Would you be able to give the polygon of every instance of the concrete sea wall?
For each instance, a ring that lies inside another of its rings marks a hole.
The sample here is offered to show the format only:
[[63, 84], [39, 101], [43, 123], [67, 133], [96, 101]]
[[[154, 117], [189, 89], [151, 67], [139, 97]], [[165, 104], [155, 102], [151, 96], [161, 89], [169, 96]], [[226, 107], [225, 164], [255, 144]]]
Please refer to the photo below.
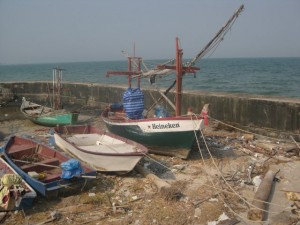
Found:
[[[224, 122], [254, 129], [261, 129], [272, 130], [272, 132], [282, 131], [298, 135], [300, 134], [300, 99], [259, 96], [209, 92], [195, 91], [183, 92], [182, 109], [184, 113], [188, 107], [192, 107], [195, 113], [199, 113], [205, 103], [210, 103], [210, 117]], [[64, 83], [62, 92], [63, 97], [62, 101], [66, 108], [72, 108], [79, 109], [83, 106], [87, 106], [93, 108], [102, 108], [113, 102], [119, 102], [126, 87], [104, 85], [96, 83]], [[52, 81], [47, 82], [24, 82], [4, 83], [0, 84], [0, 102], [14, 95], [18, 97], [20, 103], [23, 96], [37, 102], [44, 104], [49, 101], [49, 93], [52, 93]], [[146, 107], [152, 106], [154, 100], [161, 96], [156, 90], [144, 89]], [[171, 101], [175, 98], [174, 93], [169, 93]]]

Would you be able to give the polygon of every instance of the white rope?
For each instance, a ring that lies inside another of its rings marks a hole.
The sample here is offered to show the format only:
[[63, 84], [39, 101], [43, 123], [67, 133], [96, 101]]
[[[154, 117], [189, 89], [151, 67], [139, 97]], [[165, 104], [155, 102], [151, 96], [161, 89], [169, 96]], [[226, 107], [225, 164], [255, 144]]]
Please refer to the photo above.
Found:
[[[227, 186], [231, 189], [232, 192], [221, 189], [217, 187], [210, 177], [209, 178], [209, 179], [213, 186], [205, 184], [203, 185], [205, 186], [211, 187], [217, 190], [238, 196], [244, 202], [249, 205], [262, 211], [267, 212], [270, 214], [276, 214], [280, 212], [273, 212], [266, 210], [261, 209], [257, 207], [251, 203], [249, 201], [234, 190], [224, 177], [216, 164], [212, 155], [205, 140], [203, 132], [202, 132], [200, 128], [200, 131], [206, 147], [209, 153], [214, 165], [217, 169], [222, 178], [225, 182]], [[240, 218], [245, 221], [257, 223], [266, 222], [264, 221], [254, 221], [244, 217], [240, 215], [236, 212], [228, 205], [220, 194], [221, 193], [217, 193], [221, 200], [229, 209], [229, 210]], [[194, 132], [196, 140], [200, 155], [204, 165], [206, 166], [206, 165], [200, 146], [196, 130], [194, 128]], [[144, 154], [146, 157], [170, 171], [172, 169], [164, 165], [158, 161], [149, 156], [148, 154]], [[284, 209], [293, 209], [290, 207], [282, 207], [282, 205], [277, 204], [263, 201], [261, 200], [257, 200], [256, 198], [256, 201], [261, 202], [267, 203], [267, 204], [281, 207]], [[194, 116], [196, 116], [197, 120], [199, 121], [197, 116], [195, 113]], [[191, 120], [196, 121], [192, 119], [192, 117], [191, 116]]]
[[[213, 163], [213, 164], [219, 173], [221, 177], [225, 183], [231, 190], [233, 193], [247, 204], [262, 211], [274, 214], [281, 213], [279, 212], [273, 212], [266, 210], [261, 209], [249, 202], [242, 196], [234, 190], [225, 178], [222, 173], [219, 169], [209, 149], [203, 133], [201, 129], [200, 130], [201, 134], [205, 145], [208, 152]], [[203, 162], [204, 166], [206, 166], [203, 155], [202, 155], [200, 146], [198, 138], [196, 134], [195, 129], [194, 131], [196, 140], [201, 157]], [[252, 220], [248, 220], [247, 218], [244, 218], [236, 213], [241, 219], [244, 219], [252, 222], [256, 222]], [[234, 213], [234, 210], [229, 207], [221, 197], [221, 199]], [[210, 180], [213, 185], [214, 189], [215, 188], [215, 184], [213, 182], [209, 177]], [[263, 201], [263, 202], [268, 204], [272, 204], [273, 203]], [[291, 208], [289, 207], [285, 207], [284, 209]], [[195, 114], [194, 115], [197, 119], [197, 115]], [[264, 221], [260, 221], [258, 222], [262, 222]], [[219, 192], [218, 195], [220, 196]]]
[[297, 146], [297, 142], [293, 142], [289, 141], [290, 140], [276, 138], [270, 137], [256, 133], [242, 129], [236, 127], [229, 124], [228, 124], [216, 119], [209, 116], [207, 117], [214, 120], [215, 120], [215, 121], [227, 126], [243, 132], [259, 136], [275, 140], [280, 141], [282, 141], [290, 143], [296, 143]]

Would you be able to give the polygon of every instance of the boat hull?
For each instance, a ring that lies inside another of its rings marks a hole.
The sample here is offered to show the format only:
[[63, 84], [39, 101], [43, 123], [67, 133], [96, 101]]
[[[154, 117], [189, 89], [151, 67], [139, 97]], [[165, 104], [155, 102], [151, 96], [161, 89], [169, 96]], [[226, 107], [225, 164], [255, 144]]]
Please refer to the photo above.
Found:
[[[37, 195], [36, 193], [30, 185], [24, 180], [22, 180], [23, 185], [25, 188], [26, 192], [22, 197], [21, 201], [18, 207], [15, 208], [17, 209], [26, 209], [30, 208], [33, 204], [33, 202]], [[0, 178], [5, 174], [14, 174], [18, 175], [18, 173], [4, 160], [1, 156], [0, 158]]]
[[50, 126], [63, 125], [74, 124], [78, 121], [79, 113], [77, 112], [67, 112], [67, 111], [63, 109], [57, 110], [28, 101], [23, 97], [22, 102], [22, 106], [21, 104], [20, 110], [26, 118], [37, 124], [45, 126]]
[[186, 151], [190, 151], [193, 144], [200, 131], [204, 126], [204, 121], [202, 118], [182, 117], [151, 118], [147, 119], [135, 120], [124, 120], [110, 119], [106, 116], [101, 116], [106, 125], [107, 129], [111, 132], [126, 138], [133, 140], [137, 142], [145, 145], [152, 149], [158, 148], [162, 151], [169, 151], [174, 148], [179, 149], [186, 149]]
[[[89, 126], [79, 125], [77, 126], [67, 126], [55, 128], [56, 133], [54, 135], [55, 143], [58, 147], [90, 165], [99, 171], [120, 172], [130, 172], [147, 152], [147, 148], [146, 147], [132, 141], [106, 132]], [[96, 145], [97, 140], [101, 140], [103, 144]], [[68, 134], [68, 138], [63, 135], [63, 132]], [[74, 138], [72, 142], [69, 137]], [[82, 141], [78, 138], [82, 138]]]
[[64, 114], [55, 114], [47, 116], [33, 117], [27, 116], [28, 119], [37, 124], [45, 126], [50, 126], [63, 125], [74, 124], [77, 122], [79, 113], [66, 113]]
[[[85, 179], [80, 177], [75, 177], [71, 179], [61, 179], [62, 169], [58, 166], [63, 162], [67, 161], [71, 158], [45, 145], [38, 143], [33, 140], [21, 137], [15, 136], [11, 136], [5, 145], [3, 149], [3, 154], [5, 158], [8, 163], [31, 187], [42, 195], [48, 197], [57, 196], [60, 190], [64, 190], [69, 187], [75, 187], [80, 184], [85, 182]], [[37, 178], [32, 177], [28, 175], [29, 170], [25, 170], [23, 165], [17, 163], [19, 159], [26, 157], [27, 158], [37, 153], [39, 158], [44, 157], [53, 160], [57, 161], [56, 167], [52, 168], [50, 167], [54, 165], [49, 163], [48, 166], [40, 168], [36, 165], [31, 171], [38, 171], [36, 172], [44, 171], [45, 175], [45, 180], [40, 180]], [[91, 168], [86, 166], [82, 166], [84, 171], [82, 175], [89, 176], [96, 176], [96, 171]], [[34, 153], [31, 151], [34, 150]]]

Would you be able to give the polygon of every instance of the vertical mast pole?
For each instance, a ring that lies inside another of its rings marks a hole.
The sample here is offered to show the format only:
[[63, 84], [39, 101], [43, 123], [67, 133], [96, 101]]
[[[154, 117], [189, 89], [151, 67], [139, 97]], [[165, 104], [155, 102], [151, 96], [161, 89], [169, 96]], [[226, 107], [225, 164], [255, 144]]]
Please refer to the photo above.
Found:
[[[132, 57], [128, 57], [128, 71], [131, 72], [132, 71], [131, 58]], [[128, 80], [129, 88], [131, 88], [131, 75], [128, 75]]]
[[62, 73], [62, 69], [58, 69], [58, 73], [57, 88], [57, 109], [60, 109], [61, 107], [61, 85]]
[[179, 49], [179, 40], [177, 36], [176, 38], [176, 116], [180, 116], [181, 114], [181, 109], [182, 91], [182, 57], [183, 53], [182, 49]]
[[55, 68], [53, 68], [53, 80], [52, 84], [53, 82], [52, 86], [53, 84], [52, 89], [53, 89], [52, 92], [52, 106], [54, 110], [55, 108], [55, 95], [54, 97], [55, 89], [55, 84], [54, 86], [55, 82]]
[[[138, 58], [138, 65], [137, 72], [140, 72], [141, 70], [141, 60], [142, 59]], [[139, 75], [137, 79], [138, 83], [138, 88], [140, 88], [140, 81], [141, 79]]]

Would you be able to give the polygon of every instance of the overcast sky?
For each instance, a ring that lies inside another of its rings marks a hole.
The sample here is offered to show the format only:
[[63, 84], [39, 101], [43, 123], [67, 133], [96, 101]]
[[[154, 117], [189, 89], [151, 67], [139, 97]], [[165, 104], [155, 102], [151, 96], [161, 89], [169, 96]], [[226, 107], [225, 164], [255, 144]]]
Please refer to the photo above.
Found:
[[300, 57], [300, 0], [248, 0], [244, 1], [232, 0], [0, 0], [0, 63], [9, 64], [96, 61], [119, 60], [125, 60], [120, 50], [124, 49], [131, 53], [133, 52], [133, 43], [135, 43], [137, 56], [141, 56], [145, 59], [166, 59], [173, 58], [175, 53], [175, 37], [179, 36], [184, 53], [184, 58], [194, 57], [210, 40], [240, 6], [244, 3], [245, 9], [235, 23], [219, 47], [210, 57], [214, 58], [243, 57]]

